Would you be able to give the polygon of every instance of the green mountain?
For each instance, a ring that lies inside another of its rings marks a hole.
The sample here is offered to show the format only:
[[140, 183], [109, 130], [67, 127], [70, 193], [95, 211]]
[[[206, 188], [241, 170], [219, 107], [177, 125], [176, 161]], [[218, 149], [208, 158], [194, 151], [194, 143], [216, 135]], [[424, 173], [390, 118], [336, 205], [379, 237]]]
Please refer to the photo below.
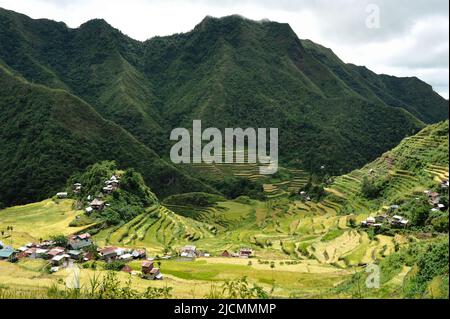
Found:
[[182, 192], [187, 189], [212, 190], [200, 182], [183, 174], [163, 160], [153, 151], [138, 141], [130, 134], [118, 125], [104, 119], [88, 104], [64, 90], [50, 88], [40, 85], [32, 84], [12, 73], [0, 65], [0, 120], [3, 124], [0, 129], [0, 165], [2, 169], [0, 173], [0, 202], [7, 205], [29, 202], [53, 196], [58, 187], [63, 187], [68, 177], [90, 165], [104, 159], [115, 160], [124, 168], [133, 167], [143, 174], [148, 184], [162, 196]]
[[[81, 169], [99, 160], [114, 159], [122, 166], [133, 166], [140, 171], [158, 195], [171, 194], [186, 190], [182, 187], [189, 178], [160, 160], [168, 156], [170, 130], [178, 126], [191, 127], [193, 119], [202, 119], [204, 126], [225, 127], [278, 127], [280, 131], [280, 153], [283, 165], [293, 165], [309, 171], [317, 171], [323, 164], [333, 174], [349, 171], [366, 163], [399, 143], [403, 138], [419, 131], [425, 124], [448, 119], [448, 102], [435, 93], [430, 86], [417, 79], [404, 79], [377, 75], [362, 67], [345, 64], [330, 51], [309, 41], [301, 41], [287, 24], [268, 22], [259, 23], [235, 16], [218, 19], [207, 17], [190, 32], [167, 37], [156, 37], [144, 42], [131, 39], [102, 20], [92, 20], [75, 29], [68, 28], [65, 24], [47, 20], [34, 20], [14, 12], [0, 9], [0, 62], [3, 80], [9, 85], [2, 89], [0, 116], [9, 125], [29, 116], [40, 121], [36, 125], [50, 121], [72, 132], [82, 127], [86, 145], [74, 147], [69, 153], [60, 149], [45, 150], [49, 155], [44, 166], [59, 167], [64, 176], [38, 174], [43, 166], [28, 165], [32, 154], [10, 148], [0, 150], [0, 157], [7, 166], [0, 187], [10, 193], [0, 199], [7, 204], [43, 198], [70, 174], [72, 169]], [[13, 126], [12, 131], [4, 127], [0, 138], [8, 145], [23, 145], [24, 150], [43, 150], [45, 143], [32, 133], [27, 140], [21, 139], [22, 128]], [[30, 168], [43, 184], [26, 191], [29, 180]], [[30, 94], [16, 94], [25, 87], [46, 96], [37, 98]], [[60, 102], [63, 97], [75, 105], [70, 108], [64, 104], [46, 104], [47, 99]], [[169, 182], [160, 184], [152, 178], [154, 171], [158, 176], [164, 175]], [[162, 166], [162, 170], [143, 157], [144, 152]], [[52, 106], [62, 110], [58, 117], [54, 114], [48, 119]], [[105, 125], [119, 137], [102, 133]], [[167, 183], [179, 185], [170, 189], [158, 187]], [[15, 106], [23, 104], [29, 108], [25, 113]], [[26, 127], [33, 131], [34, 121]], [[131, 152], [129, 144], [140, 151]], [[70, 117], [67, 107], [75, 114]], [[12, 81], [11, 77], [24, 79]]]

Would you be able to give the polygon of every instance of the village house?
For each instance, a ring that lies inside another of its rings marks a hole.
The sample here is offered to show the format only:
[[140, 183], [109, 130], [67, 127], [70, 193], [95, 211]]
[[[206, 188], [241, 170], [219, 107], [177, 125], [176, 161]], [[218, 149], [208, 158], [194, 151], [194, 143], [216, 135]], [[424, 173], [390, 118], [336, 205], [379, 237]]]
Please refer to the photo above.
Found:
[[73, 192], [76, 193], [80, 193], [82, 188], [82, 184], [80, 183], [75, 183], [73, 186]]
[[222, 252], [221, 256], [227, 258], [231, 257], [231, 254], [226, 250]]
[[70, 258], [75, 260], [77, 261], [81, 261], [83, 258], [83, 252], [79, 250], [70, 250], [66, 253], [70, 256]]
[[101, 258], [107, 262], [109, 262], [116, 259], [117, 257], [117, 251], [116, 253], [117, 247], [106, 247], [104, 248], [99, 250], [99, 255], [100, 253]]
[[163, 278], [162, 274], [160, 273], [160, 269], [158, 268], [153, 268], [150, 272], [150, 273], [151, 274], [147, 275], [147, 279], [154, 280], [162, 280]]
[[26, 258], [29, 258], [25, 251], [20, 251], [14, 256], [19, 260]]
[[[24, 252], [29, 249], [28, 247], [24, 246], [20, 247], [17, 249], [19, 252]], [[1, 244], [0, 247], [1, 249]]]
[[128, 253], [128, 250], [123, 248], [116, 248], [115, 253], [116, 251], [117, 256], [121, 256]]
[[103, 188], [103, 189], [107, 194], [111, 194], [111, 193], [119, 188], [119, 182], [120, 184], [119, 178], [114, 175], [109, 179], [110, 180], [105, 181], [106, 187]]
[[11, 247], [5, 247], [1, 249], [0, 250], [0, 260], [10, 260], [15, 257], [16, 251]]
[[94, 210], [100, 211], [104, 209], [105, 205], [105, 202], [97, 198], [90, 203], [90, 207]]
[[70, 236], [68, 242], [68, 246], [73, 250], [81, 250], [92, 245], [91, 236], [89, 233], [82, 233], [84, 234]]
[[94, 252], [85, 252], [87, 253], [83, 253], [83, 258], [82, 260], [86, 262], [92, 260], [94, 260], [96, 256]]
[[65, 248], [61, 247], [56, 247], [54, 248], [53, 248], [49, 251], [47, 253], [48, 258], [51, 259], [55, 257], [64, 253], [65, 252]]
[[196, 251], [196, 246], [189, 245], [184, 247], [181, 250], [180, 256], [182, 257], [191, 258], [195, 258], [197, 256]]
[[36, 246], [40, 248], [47, 249], [48, 249], [54, 246], [55, 244], [55, 242], [50, 240], [46, 240], [37, 245]]
[[435, 192], [431, 192], [428, 194], [429, 200], [430, 205], [434, 206], [438, 206], [436, 205], [440, 204], [441, 198], [439, 193]]
[[135, 249], [132, 253], [132, 257], [135, 259], [145, 259], [146, 257], [146, 250], [144, 249]]
[[120, 181], [119, 178], [117, 176], [113, 175], [110, 179], [110, 184], [113, 188], [115, 191], [119, 186]]
[[51, 262], [53, 266], [66, 266], [70, 258], [71, 257], [67, 254], [62, 254], [55, 256], [52, 259], [51, 257]]
[[390, 221], [390, 224], [395, 227], [400, 227], [404, 228], [408, 226], [409, 222], [410, 221], [401, 216], [397, 215], [394, 215]]
[[242, 258], [250, 258], [252, 256], [253, 252], [253, 250], [248, 248], [244, 248], [240, 249], [239, 253], [239, 257]]
[[143, 275], [146, 275], [150, 273], [150, 272], [154, 267], [153, 261], [147, 261], [149, 260], [142, 262], [141, 267], [141, 271]]
[[152, 261], [144, 261], [141, 266], [142, 277], [149, 280], [162, 279], [162, 276], [159, 269], [154, 267], [154, 265]]
[[398, 205], [391, 205], [388, 210], [389, 213], [391, 213], [400, 209], [400, 206]]
[[90, 207], [86, 207], [85, 210], [86, 215], [90, 215], [93, 211], [94, 209], [93, 208], [89, 206]]
[[377, 223], [377, 219], [373, 217], [368, 217], [367, 219], [361, 222], [361, 226], [364, 227], [375, 228], [379, 228], [383, 225], [381, 223]]
[[361, 224], [361, 225], [366, 227], [372, 225], [376, 223], [376, 221], [374, 217], [368, 217], [367, 219], [362, 221]]
[[56, 197], [59, 199], [64, 199], [68, 197], [68, 193], [66, 192], [60, 192], [56, 194]]
[[47, 258], [49, 250], [36, 247], [33, 247], [28, 249], [23, 252], [28, 258], [33, 259], [43, 258]]
[[102, 189], [104, 193], [110, 195], [108, 194], [112, 194], [113, 190], [114, 190], [112, 186], [111, 185], [107, 185], [109, 186], [103, 187], [103, 189]]
[[441, 184], [441, 188], [444, 189], [449, 189], [449, 180], [444, 180]]

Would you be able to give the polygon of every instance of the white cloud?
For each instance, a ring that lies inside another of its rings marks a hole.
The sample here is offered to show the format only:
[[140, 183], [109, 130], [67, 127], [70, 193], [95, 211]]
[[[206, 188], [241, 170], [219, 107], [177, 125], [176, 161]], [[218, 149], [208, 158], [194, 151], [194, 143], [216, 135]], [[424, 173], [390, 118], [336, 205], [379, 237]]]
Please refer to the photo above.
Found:
[[[157, 35], [163, 36], [190, 30], [207, 15], [218, 17], [233, 14], [239, 14], [254, 20], [268, 19], [276, 21], [289, 23], [300, 38], [307, 38], [333, 49], [344, 61], [366, 66], [375, 71], [400, 76], [417, 76], [432, 85], [439, 93], [448, 98], [449, 48], [449, 2], [445, 0], [338, 0], [168, 0], [74, 0], [0, 0], [0, 7], [23, 13], [35, 18], [47, 18], [65, 22], [71, 27], [77, 27], [88, 20], [95, 18], [102, 18], [131, 37], [142, 41]], [[368, 4], [376, 4], [380, 10], [380, 29], [368, 29], [365, 23], [368, 14], [366, 10]]]

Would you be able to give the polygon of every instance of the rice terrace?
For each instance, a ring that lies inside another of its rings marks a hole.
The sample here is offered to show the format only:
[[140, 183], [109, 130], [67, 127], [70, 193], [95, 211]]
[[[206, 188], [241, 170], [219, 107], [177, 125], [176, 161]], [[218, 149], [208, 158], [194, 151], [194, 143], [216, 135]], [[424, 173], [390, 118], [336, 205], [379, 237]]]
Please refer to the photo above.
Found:
[[435, 92], [432, 86], [414, 77], [397, 77], [374, 73], [367, 68], [343, 62], [331, 49], [298, 37], [291, 25], [267, 20], [255, 21], [235, 14], [217, 18], [208, 15], [190, 31], [136, 41], [101, 19], [94, 19], [75, 27], [47, 19], [36, 19], [0, 7], [0, 255], [0, 299], [449, 299], [449, 137], [448, 100]]

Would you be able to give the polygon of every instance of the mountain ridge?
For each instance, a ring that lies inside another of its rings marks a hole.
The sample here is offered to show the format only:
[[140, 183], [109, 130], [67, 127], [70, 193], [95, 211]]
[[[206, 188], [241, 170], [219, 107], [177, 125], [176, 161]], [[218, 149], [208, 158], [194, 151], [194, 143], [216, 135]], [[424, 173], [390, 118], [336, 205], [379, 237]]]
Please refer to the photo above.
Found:
[[[418, 132], [427, 123], [448, 118], [448, 101], [441, 98], [422, 82], [382, 77], [364, 68], [345, 64], [333, 53], [310, 41], [300, 40], [288, 24], [273, 22], [257, 22], [236, 16], [220, 18], [206, 18], [189, 32], [165, 37], [155, 37], [142, 42], [130, 38], [101, 19], [89, 21], [74, 29], [68, 28], [64, 23], [47, 20], [35, 20], [8, 10], [0, 9], [0, 64], [28, 82], [66, 91], [92, 107], [103, 119], [113, 122], [150, 150], [155, 151], [160, 158], [168, 159], [170, 143], [169, 138], [171, 129], [178, 127], [191, 127], [193, 119], [201, 119], [205, 125], [219, 128], [232, 127], [278, 127], [280, 131], [280, 160], [283, 165], [303, 168], [311, 172], [320, 172], [320, 167], [326, 166], [329, 174], [348, 172], [372, 160], [397, 144], [405, 137]], [[3, 153], [4, 158], [13, 158], [13, 153]], [[13, 113], [3, 117], [8, 121]], [[55, 164], [61, 159], [53, 158]]]

